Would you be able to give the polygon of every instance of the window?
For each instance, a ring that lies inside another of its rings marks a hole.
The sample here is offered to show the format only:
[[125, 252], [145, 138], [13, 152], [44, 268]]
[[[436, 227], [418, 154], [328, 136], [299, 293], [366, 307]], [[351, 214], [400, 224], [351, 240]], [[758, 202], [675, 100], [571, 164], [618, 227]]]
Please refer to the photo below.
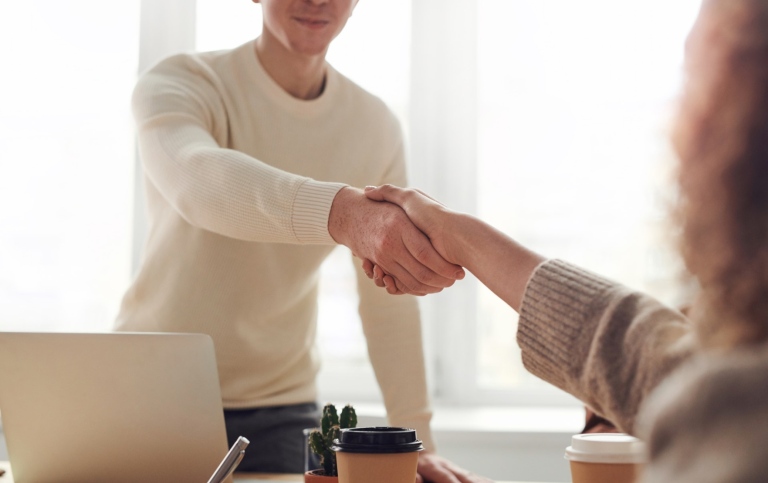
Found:
[[3, 2], [0, 6], [0, 43], [5, 46], [3, 76], [0, 82], [0, 281], [0, 330], [34, 331], [39, 330], [89, 331], [110, 329], [130, 275], [131, 230], [134, 151], [129, 101], [137, 70], [139, 1], [108, 3], [95, 0], [78, 0], [66, 2]]
[[[681, 79], [684, 40], [697, 11], [699, 1], [614, 2], [609, 0], [571, 1], [524, 1], [484, 0], [478, 2], [477, 95], [478, 102], [477, 157], [477, 213], [483, 218], [544, 255], [566, 259], [675, 305], [683, 302], [684, 293], [674, 283], [680, 266], [668, 236], [667, 204], [673, 195], [672, 172], [674, 157], [667, 140], [667, 131]], [[478, 288], [475, 380], [480, 393], [511, 391], [546, 392], [542, 383], [523, 369], [514, 337], [516, 316], [487, 289]]]
[[[384, 99], [398, 114], [409, 136], [412, 181], [450, 206], [475, 213], [545, 255], [567, 259], [676, 304], [680, 295], [674, 282], [678, 264], [665, 233], [666, 203], [671, 194], [670, 171], [673, 159], [665, 134], [681, 75], [683, 42], [696, 14], [698, 1], [626, 3], [597, 0], [582, 1], [488, 0], [473, 2], [422, 0], [418, 2], [360, 2], [347, 27], [329, 51], [329, 62], [361, 85]], [[516, 314], [481, 285], [470, 279], [439, 295], [423, 299], [429, 369], [436, 399], [452, 403], [574, 404], [574, 400], [536, 379], [522, 368], [515, 338]], [[333, 374], [369, 369], [355, 309], [352, 275], [345, 249], [337, 250], [324, 267], [319, 340], [326, 368], [324, 387], [332, 386]], [[230, 47], [254, 37], [260, 24], [259, 9], [238, 5], [239, 16], [212, 0], [198, 1], [198, 49]], [[323, 340], [333, 340], [333, 332], [352, 334], [342, 350], [330, 350]], [[377, 396], [375, 385], [369, 385], [350, 395], [363, 399]], [[241, 27], [228, 20], [240, 16]]]
[[[683, 42], [697, 11], [699, 0], [630, 2], [539, 0], [418, 0], [364, 0], [329, 53], [329, 61], [340, 71], [385, 100], [400, 118], [408, 140], [412, 183], [454, 208], [476, 214], [545, 255], [567, 259], [675, 304], [683, 300], [673, 280], [678, 264], [664, 236], [672, 154], [666, 141], [666, 130], [680, 80]], [[259, 35], [262, 10], [251, 2], [171, 0], [142, 2], [141, 20], [138, 1], [105, 5], [94, 0], [63, 2], [12, 2], [0, 6], [0, 42], [18, 47], [6, 51], [7, 75], [0, 82], [0, 207], [0, 330], [105, 330], [110, 327], [131, 273], [131, 255], [143, 241], [141, 198], [134, 198], [134, 143], [129, 101], [137, 72], [165, 55], [182, 50], [231, 48]], [[515, 342], [515, 314], [470, 277], [444, 293], [422, 299], [429, 376], [436, 401], [448, 403], [574, 404], [572, 400], [523, 371]], [[321, 381], [331, 398], [378, 399], [357, 317], [353, 277], [347, 250], [337, 249], [324, 267], [319, 342], [325, 363]], [[365, 383], [344, 394], [332, 382], [346, 373], [367, 374]], [[339, 331], [349, 336], [341, 351], [323, 343]]]

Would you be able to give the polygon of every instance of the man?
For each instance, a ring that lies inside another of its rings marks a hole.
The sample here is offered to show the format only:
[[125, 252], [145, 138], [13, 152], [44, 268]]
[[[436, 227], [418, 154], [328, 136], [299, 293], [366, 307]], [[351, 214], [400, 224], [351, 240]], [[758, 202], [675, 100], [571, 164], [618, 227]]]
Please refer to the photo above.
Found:
[[[335, 71], [325, 60], [327, 48], [351, 15], [357, 0], [262, 0], [263, 30], [259, 38], [231, 50], [169, 57], [143, 75], [134, 90], [133, 107], [146, 183], [149, 232], [139, 273], [124, 297], [116, 325], [118, 330], [208, 333], [215, 342], [229, 442], [241, 435], [252, 441], [240, 471], [299, 472], [303, 469], [302, 428], [314, 427], [319, 419], [315, 385], [318, 362], [314, 346], [319, 266], [337, 243], [347, 245], [355, 255], [373, 261], [397, 278], [404, 292], [423, 294], [438, 292], [463, 276], [462, 268], [444, 261], [399, 207], [369, 201], [357, 185], [406, 182], [403, 141], [399, 123], [382, 102]], [[433, 449], [417, 301], [412, 297], [387, 297], [358, 270], [361, 317], [369, 351], [391, 424], [416, 428], [427, 449]], [[420, 462], [427, 480], [453, 482], [464, 472], [430, 452]]]

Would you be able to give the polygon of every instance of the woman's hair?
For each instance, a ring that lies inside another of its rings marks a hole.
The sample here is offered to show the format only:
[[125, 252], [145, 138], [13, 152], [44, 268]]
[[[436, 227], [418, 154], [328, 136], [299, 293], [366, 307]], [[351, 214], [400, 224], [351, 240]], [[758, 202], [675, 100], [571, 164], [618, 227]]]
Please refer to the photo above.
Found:
[[682, 223], [681, 246], [686, 266], [697, 279], [701, 289], [701, 303], [697, 321], [704, 346], [730, 347], [768, 340], [768, 0], [705, 0], [699, 20], [689, 39], [689, 77], [682, 100], [675, 141], [680, 160], [679, 176], [680, 198], [678, 213]]

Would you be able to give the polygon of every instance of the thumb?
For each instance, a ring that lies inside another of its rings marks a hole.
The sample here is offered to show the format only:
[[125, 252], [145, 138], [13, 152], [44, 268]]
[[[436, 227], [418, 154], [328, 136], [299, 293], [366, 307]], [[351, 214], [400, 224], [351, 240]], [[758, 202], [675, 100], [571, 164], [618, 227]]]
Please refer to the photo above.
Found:
[[405, 198], [406, 190], [390, 184], [385, 184], [377, 187], [371, 186], [365, 186], [364, 193], [369, 199], [377, 201], [387, 201], [402, 206]]
[[365, 195], [370, 199], [376, 201], [384, 201], [384, 196], [382, 192], [381, 187], [373, 186], [365, 186], [364, 191]]

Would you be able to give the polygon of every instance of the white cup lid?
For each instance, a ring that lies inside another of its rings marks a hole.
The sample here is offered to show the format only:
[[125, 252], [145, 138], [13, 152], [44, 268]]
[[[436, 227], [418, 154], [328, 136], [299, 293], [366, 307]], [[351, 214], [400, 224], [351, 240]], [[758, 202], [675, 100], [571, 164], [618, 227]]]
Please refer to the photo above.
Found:
[[599, 463], [621, 463], [637, 464], [645, 462], [645, 446], [643, 442], [636, 438], [627, 434], [619, 433], [591, 433], [574, 435], [570, 446], [566, 449], [565, 458], [572, 461]]

